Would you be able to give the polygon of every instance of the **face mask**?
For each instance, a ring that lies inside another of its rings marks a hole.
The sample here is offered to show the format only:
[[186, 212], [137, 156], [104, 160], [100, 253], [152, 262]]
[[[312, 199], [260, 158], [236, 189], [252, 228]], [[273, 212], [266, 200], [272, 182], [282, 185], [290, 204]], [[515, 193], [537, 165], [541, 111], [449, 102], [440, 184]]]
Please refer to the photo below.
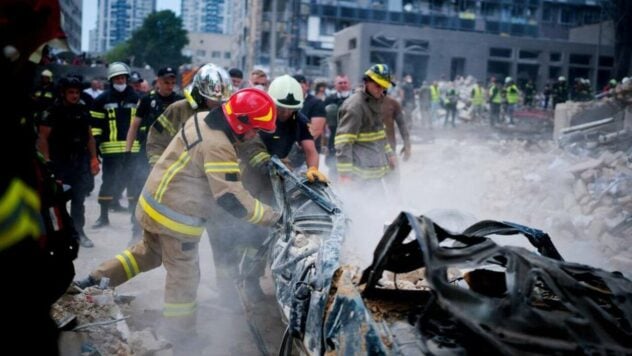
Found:
[[113, 88], [117, 91], [119, 92], [123, 92], [126, 89], [127, 85], [125, 84], [113, 84]]
[[266, 91], [265, 90], [265, 85], [257, 84], [253, 86], [254, 88], [258, 89]]
[[343, 91], [339, 93], [340, 97], [345, 98], [349, 96], [350, 95], [350, 91]]

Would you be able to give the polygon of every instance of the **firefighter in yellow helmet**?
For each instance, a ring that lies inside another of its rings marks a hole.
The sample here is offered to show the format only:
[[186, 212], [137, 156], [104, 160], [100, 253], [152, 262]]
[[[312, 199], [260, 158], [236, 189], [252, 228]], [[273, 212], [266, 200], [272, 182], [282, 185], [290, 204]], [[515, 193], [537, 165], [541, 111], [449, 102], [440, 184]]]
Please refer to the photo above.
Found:
[[386, 64], [375, 64], [366, 71], [364, 77], [364, 89], [356, 92], [344, 102], [339, 112], [339, 120], [335, 140], [337, 167], [340, 182], [343, 183], [351, 180], [360, 181], [380, 180], [396, 167], [396, 158], [393, 151], [387, 141], [381, 114], [383, 100], [387, 90], [392, 86], [390, 70]]
[[197, 290], [200, 278], [198, 258], [198, 244], [206, 221], [214, 218], [217, 211], [222, 209], [239, 218], [254, 224], [270, 226], [281, 216], [271, 208], [251, 196], [242, 185], [237, 155], [235, 148], [239, 143], [256, 137], [258, 130], [275, 131], [276, 106], [269, 95], [258, 89], [248, 88], [237, 92], [225, 103], [207, 113], [198, 113], [188, 120], [171, 142], [154, 167], [143, 189], [135, 215], [143, 229], [143, 240], [108, 261], [104, 262], [85, 279], [77, 282], [81, 288], [98, 283], [104, 277], [109, 277], [111, 286], [117, 286], [139, 274], [164, 264], [166, 270], [165, 303], [163, 313], [167, 328], [167, 337], [176, 343], [189, 341], [195, 333]]

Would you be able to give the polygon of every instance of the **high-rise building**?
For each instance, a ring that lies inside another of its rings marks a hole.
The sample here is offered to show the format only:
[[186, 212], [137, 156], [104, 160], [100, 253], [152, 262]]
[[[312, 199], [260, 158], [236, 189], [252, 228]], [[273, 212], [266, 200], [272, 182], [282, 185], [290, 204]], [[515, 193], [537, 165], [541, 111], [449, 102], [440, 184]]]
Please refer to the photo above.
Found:
[[189, 32], [212, 33], [221, 33], [225, 34], [230, 32], [230, 14], [228, 2], [225, 0], [182, 0], [181, 7], [181, 12], [184, 28]]
[[156, 0], [98, 0], [96, 43], [96, 52], [106, 52], [120, 43], [130, 38], [134, 30], [142, 25], [143, 21], [148, 15], [156, 10]]
[[[237, 0], [245, 6], [230, 6], [240, 12], [245, 7], [247, 13], [234, 17], [234, 28], [240, 28], [244, 33], [234, 32], [237, 51], [233, 57], [236, 62], [250, 62], [242, 58], [252, 58], [252, 65], [269, 66], [272, 59], [275, 67], [286, 67], [292, 70], [300, 70], [312, 77], [329, 75], [328, 70], [334, 66], [330, 61], [334, 45], [334, 34], [350, 26], [369, 23], [427, 28], [517, 38], [551, 39], [557, 41], [569, 41], [570, 28], [587, 24], [597, 23], [602, 15], [603, 0], [523, 0], [517, 1], [495, 0], [348, 0]], [[249, 41], [255, 46], [242, 46]], [[272, 47], [276, 47], [276, 54], [272, 55]], [[271, 11], [275, 5], [277, 11]]]
[[70, 47], [71, 51], [77, 53], [81, 51], [82, 15], [82, 0], [60, 0], [59, 2], [61, 10], [61, 25], [67, 37], [67, 41]]

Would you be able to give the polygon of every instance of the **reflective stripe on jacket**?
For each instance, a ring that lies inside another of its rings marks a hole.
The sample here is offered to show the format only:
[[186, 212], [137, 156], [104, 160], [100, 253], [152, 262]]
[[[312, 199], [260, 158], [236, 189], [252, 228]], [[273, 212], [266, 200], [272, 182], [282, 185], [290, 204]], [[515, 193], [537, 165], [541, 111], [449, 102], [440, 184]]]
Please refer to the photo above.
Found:
[[[222, 208], [238, 218], [244, 219], [253, 224], [270, 225], [278, 219], [279, 215], [273, 209], [251, 196], [242, 185], [237, 155], [233, 143], [225, 130], [221, 129], [222, 124], [229, 130], [221, 109], [217, 108], [207, 117], [208, 112], [201, 112], [194, 115], [176, 135], [154, 167], [146, 183], [135, 214], [143, 228], [153, 233], [164, 233], [178, 238], [191, 239], [198, 239], [203, 232], [205, 220], [213, 219], [213, 212]], [[211, 128], [207, 123], [212, 118], [219, 122], [219, 126]]]
[[193, 109], [190, 102], [186, 99], [182, 99], [170, 104], [151, 126], [148, 130], [146, 147], [149, 163], [153, 166], [158, 160], [176, 134], [182, 127], [186, 121], [195, 113], [202, 110], [197, 109]]
[[363, 179], [379, 179], [389, 172], [388, 156], [393, 154], [391, 147], [387, 142], [381, 115], [382, 100], [375, 99], [363, 91], [358, 91], [345, 101], [340, 109], [338, 128], [335, 139], [335, 143], [338, 173], [343, 174], [352, 174]]
[[40, 200], [37, 192], [19, 179], [13, 178], [4, 192], [0, 197], [0, 251], [6, 250], [26, 238], [38, 238], [42, 232], [43, 227], [40, 215]]
[[[92, 133], [99, 144], [99, 148], [102, 155], [122, 154], [125, 152], [125, 148], [127, 133], [133, 118], [136, 116], [136, 111], [138, 103], [138, 96], [131, 87], [127, 87], [125, 91], [121, 93], [115, 93], [113, 89], [109, 89], [96, 98], [90, 114], [93, 118]], [[132, 152], [140, 152], [140, 146], [136, 139], [132, 147]]]

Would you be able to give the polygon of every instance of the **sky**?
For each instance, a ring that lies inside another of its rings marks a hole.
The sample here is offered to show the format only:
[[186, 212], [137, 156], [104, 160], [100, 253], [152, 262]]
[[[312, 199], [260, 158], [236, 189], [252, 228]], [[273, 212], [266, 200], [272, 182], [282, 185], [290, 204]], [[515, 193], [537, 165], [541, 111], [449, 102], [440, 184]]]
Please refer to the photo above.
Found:
[[[82, 51], [89, 51], [89, 31], [96, 28], [97, 8], [98, 0], [83, 0], [82, 17]], [[157, 10], [161, 10], [168, 9], [174, 11], [179, 17], [180, 13], [180, 9], [181, 0], [157, 0]]]

